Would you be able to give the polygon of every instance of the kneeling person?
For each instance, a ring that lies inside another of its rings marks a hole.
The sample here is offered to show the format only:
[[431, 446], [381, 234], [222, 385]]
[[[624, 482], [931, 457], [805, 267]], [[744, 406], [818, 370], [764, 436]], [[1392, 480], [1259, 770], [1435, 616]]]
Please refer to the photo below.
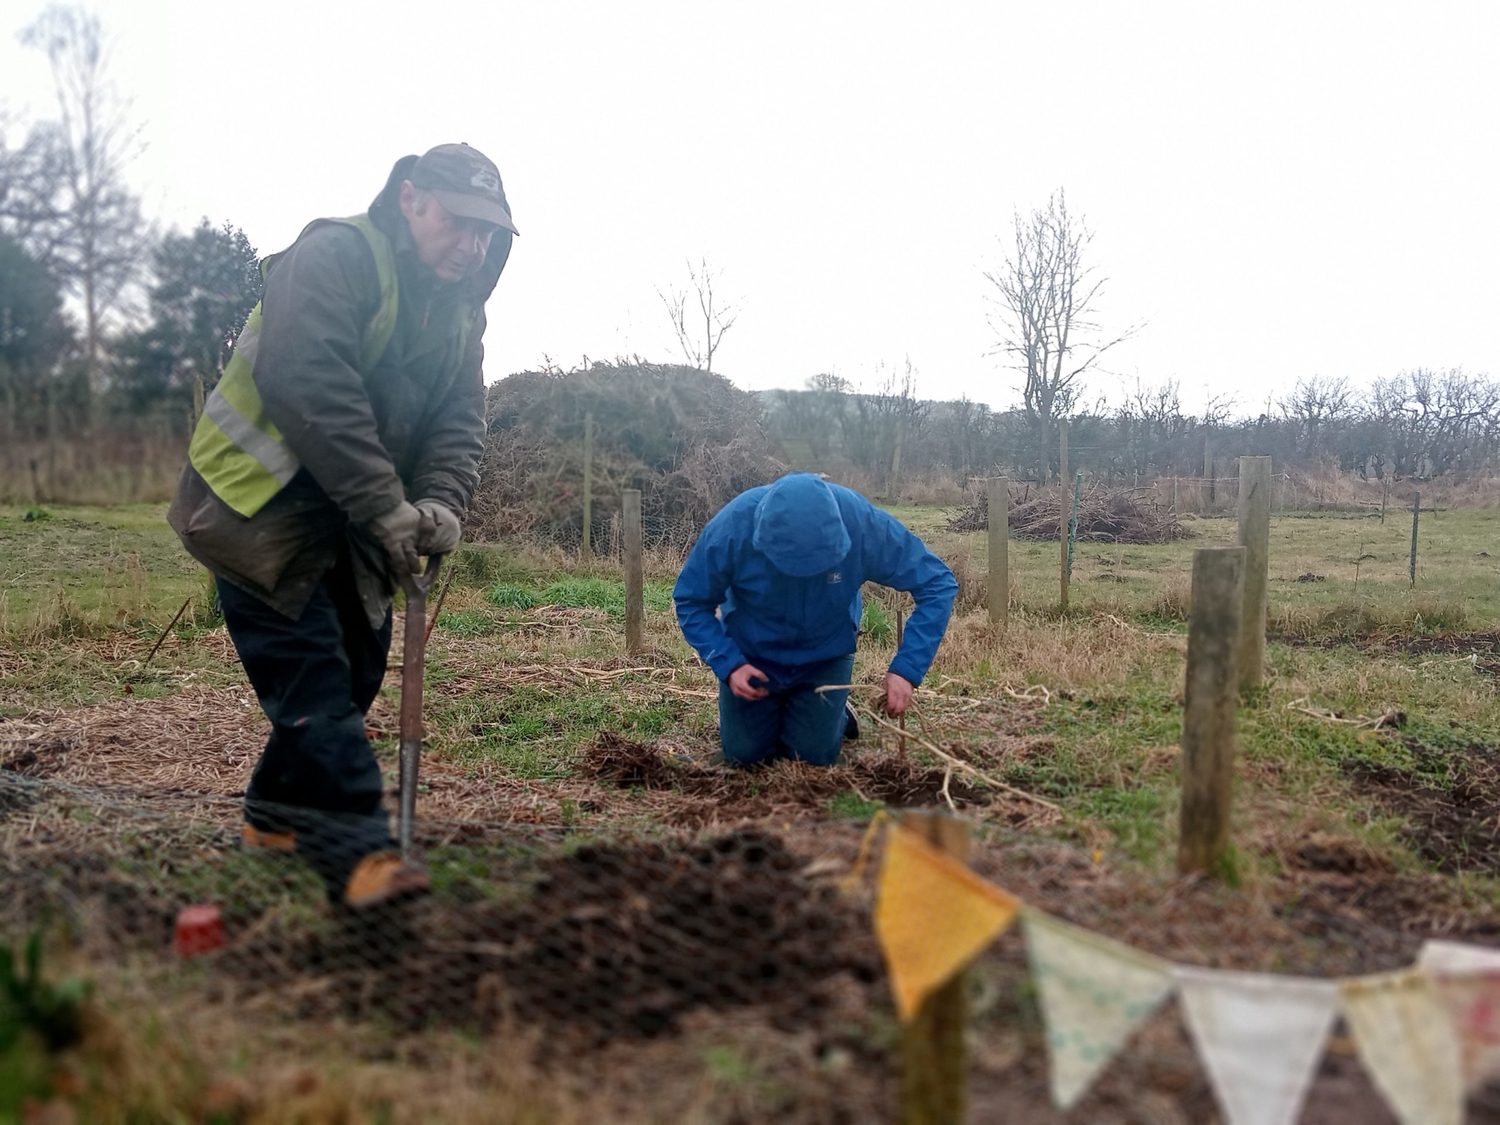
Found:
[[710, 520], [688, 556], [673, 593], [683, 635], [719, 678], [720, 735], [726, 762], [745, 766], [781, 756], [818, 765], [832, 765], [840, 751], [848, 689], [817, 692], [820, 686], [848, 684], [852, 675], [863, 582], [871, 581], [913, 594], [916, 605], [884, 682], [886, 711], [900, 716], [930, 666], [947, 624], [958, 585], [950, 570], [911, 530], [852, 490], [807, 473], [795, 473], [738, 495]]

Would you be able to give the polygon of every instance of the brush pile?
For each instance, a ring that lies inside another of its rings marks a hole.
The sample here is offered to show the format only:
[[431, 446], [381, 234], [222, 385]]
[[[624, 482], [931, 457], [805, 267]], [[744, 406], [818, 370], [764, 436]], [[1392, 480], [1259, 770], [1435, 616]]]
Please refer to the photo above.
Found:
[[[1077, 541], [1143, 544], [1161, 544], [1191, 537], [1192, 533], [1180, 522], [1175, 512], [1152, 502], [1146, 497], [1150, 490], [1114, 489], [1095, 484], [1085, 487], [1079, 501]], [[1012, 497], [1008, 520], [1011, 538], [1027, 540], [1059, 540], [1063, 503], [1072, 504], [1072, 490], [1049, 489], [1027, 496], [1019, 501]], [[982, 492], [973, 503], [959, 512], [948, 524], [949, 530], [965, 532], [988, 529], [988, 498]]]

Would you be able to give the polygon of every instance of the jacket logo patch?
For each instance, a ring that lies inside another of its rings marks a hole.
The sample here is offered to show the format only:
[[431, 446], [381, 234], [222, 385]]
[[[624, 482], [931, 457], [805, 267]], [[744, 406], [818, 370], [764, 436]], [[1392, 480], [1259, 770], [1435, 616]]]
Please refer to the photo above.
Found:
[[826, 578], [827, 584], [839, 584], [842, 580], [841, 572], [836, 570], [828, 572]]

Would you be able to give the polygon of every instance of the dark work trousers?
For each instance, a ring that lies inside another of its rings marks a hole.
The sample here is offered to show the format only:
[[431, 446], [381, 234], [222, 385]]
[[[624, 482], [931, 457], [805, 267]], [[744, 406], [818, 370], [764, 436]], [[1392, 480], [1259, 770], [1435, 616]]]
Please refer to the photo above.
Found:
[[297, 852], [323, 879], [332, 898], [341, 894], [353, 868], [365, 854], [394, 847], [387, 811], [382, 807], [382, 775], [365, 731], [365, 714], [376, 696], [384, 676], [391, 636], [390, 613], [378, 629], [372, 628], [359, 602], [347, 553], [342, 552], [336, 565], [324, 576], [301, 617], [293, 621], [222, 578], [216, 582], [227, 628], [272, 730], [245, 794], [245, 819], [261, 830], [295, 832]]
[[735, 696], [726, 681], [719, 685], [720, 734], [724, 757], [728, 765], [747, 766], [782, 757], [824, 767], [837, 761], [846, 724], [845, 706], [849, 689], [817, 692], [819, 686], [849, 684], [855, 656], [850, 655], [815, 664], [772, 670], [766, 661], [750, 661], [767, 673], [768, 697], [750, 702]]

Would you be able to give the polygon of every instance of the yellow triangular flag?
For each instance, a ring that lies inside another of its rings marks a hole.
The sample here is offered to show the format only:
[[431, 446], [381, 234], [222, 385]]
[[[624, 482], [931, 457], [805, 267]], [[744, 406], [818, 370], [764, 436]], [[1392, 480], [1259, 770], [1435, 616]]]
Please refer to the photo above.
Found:
[[1342, 981], [1340, 987], [1343, 1017], [1350, 1030], [1365, 1069], [1404, 1125], [1461, 1125], [1465, 1110], [1459, 1044], [1428, 973], [1415, 968]]
[[876, 931], [885, 956], [901, 1020], [910, 1020], [930, 993], [945, 982], [1012, 923], [1019, 905], [1017, 900], [930, 845], [910, 830], [896, 826], [888, 834], [875, 917]]

